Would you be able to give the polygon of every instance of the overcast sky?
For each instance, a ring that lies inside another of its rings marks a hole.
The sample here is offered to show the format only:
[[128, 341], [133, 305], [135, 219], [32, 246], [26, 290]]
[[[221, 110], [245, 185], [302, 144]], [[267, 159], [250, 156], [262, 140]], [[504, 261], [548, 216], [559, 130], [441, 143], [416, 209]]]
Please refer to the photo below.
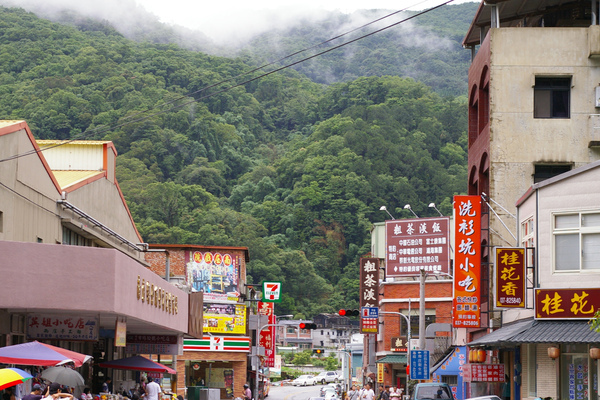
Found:
[[[414, 11], [427, 9], [445, 2], [446, 0], [306, 0], [300, 1], [296, 0], [133, 0], [139, 5], [159, 17], [162, 22], [178, 24], [193, 29], [199, 29], [217, 41], [243, 31], [250, 33], [254, 30], [262, 30], [266, 26], [276, 27], [290, 24], [297, 18], [307, 16], [318, 18], [320, 12], [324, 10], [338, 10], [345, 13], [350, 13], [360, 9], [386, 9], [395, 11], [407, 8]], [[450, 4], [456, 4], [474, 0], [455, 0]]]

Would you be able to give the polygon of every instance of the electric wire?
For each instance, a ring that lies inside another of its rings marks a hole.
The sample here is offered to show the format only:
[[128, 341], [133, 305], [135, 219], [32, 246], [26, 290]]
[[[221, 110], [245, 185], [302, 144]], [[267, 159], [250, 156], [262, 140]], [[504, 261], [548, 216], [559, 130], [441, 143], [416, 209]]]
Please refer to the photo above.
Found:
[[[148, 113], [154, 109], [151, 109], [136, 113], [124, 119], [124, 122], [99, 130], [93, 130], [89, 132], [85, 132], [72, 138], [53, 145], [46, 146], [42, 149], [34, 149], [23, 153], [0, 159], [0, 163], [44, 151], [50, 149], [68, 144], [72, 142], [86, 138], [92, 135], [102, 134], [135, 123], [140, 122], [165, 113], [172, 111], [225, 92], [301, 63], [376, 34], [439, 8], [456, 0], [448, 0], [428, 9], [418, 12], [406, 18], [361, 36], [299, 60], [280, 67], [242, 82], [208, 94], [165, 110], [160, 111], [135, 119], [131, 118]], [[162, 107], [181, 100], [190, 96], [215, 87], [231, 81], [237, 78], [247, 75], [304, 52], [318, 47], [377, 22], [406, 10], [416, 5], [413, 5], [406, 8], [399, 10], [332, 38], [312, 46], [263, 65], [241, 74], [207, 86], [198, 90], [179, 97], [154, 108]], [[425, 0], [416, 4], [417, 5], [427, 2]]]
[[5, 188], [9, 191], [27, 201], [47, 212], [52, 214], [58, 217], [60, 217], [60, 215], [53, 211], [48, 209], [25, 196], [19, 193], [13, 189], [4, 184], [4, 183], [0, 182], [0, 186], [4, 187]]

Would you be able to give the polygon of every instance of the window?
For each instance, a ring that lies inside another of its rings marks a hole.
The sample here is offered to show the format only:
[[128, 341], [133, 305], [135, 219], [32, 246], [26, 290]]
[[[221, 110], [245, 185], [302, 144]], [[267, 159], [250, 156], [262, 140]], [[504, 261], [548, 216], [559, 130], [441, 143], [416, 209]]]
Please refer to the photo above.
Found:
[[87, 246], [91, 246], [91, 240], [90, 240], [75, 232], [64, 226], [62, 227], [63, 233], [63, 239], [62, 243], [66, 245]]
[[571, 78], [548, 78], [536, 77], [534, 91], [534, 118], [570, 118], [570, 96]]
[[537, 183], [553, 177], [569, 171], [572, 169], [571, 165], [567, 164], [555, 164], [551, 165], [535, 165], [534, 179], [534, 183]]
[[456, 375], [442, 375], [441, 378], [442, 383], [445, 383], [451, 386], [457, 386], [458, 384], [458, 376]]
[[554, 226], [553, 230], [554, 240], [554, 255], [555, 271], [567, 271], [596, 270], [600, 269], [600, 213], [572, 213], [568, 214], [558, 214], [554, 216]]
[[[411, 332], [411, 336], [413, 339], [418, 338], [419, 332], [419, 318], [418, 311], [413, 310], [410, 316]], [[425, 309], [425, 325], [427, 326], [432, 323], [436, 322], [436, 309]], [[401, 336], [407, 336], [407, 332], [406, 321], [404, 317], [398, 316], [401, 320]], [[400, 310], [399, 312], [405, 315], [409, 316], [408, 310]]]

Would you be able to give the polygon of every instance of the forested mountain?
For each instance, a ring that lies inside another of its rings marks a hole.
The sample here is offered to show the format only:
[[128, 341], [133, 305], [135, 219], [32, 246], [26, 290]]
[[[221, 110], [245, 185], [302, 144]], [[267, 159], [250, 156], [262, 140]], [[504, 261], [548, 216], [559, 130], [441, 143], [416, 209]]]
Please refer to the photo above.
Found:
[[466, 103], [464, 97], [442, 96], [425, 84], [403, 76], [367, 76], [326, 85], [289, 68], [227, 90], [231, 86], [258, 76], [258, 72], [238, 77], [253, 68], [253, 56], [234, 58], [217, 57], [167, 44], [136, 43], [105, 24], [86, 23], [86, 28], [49, 22], [18, 8], [0, 8], [0, 119], [25, 119], [38, 139], [111, 139], [118, 149], [117, 177], [139, 230], [146, 242], [247, 246], [250, 252], [249, 281], [282, 280], [284, 284], [283, 304], [278, 304], [276, 312], [302, 317], [357, 306], [358, 258], [370, 252], [370, 225], [387, 217], [378, 208], [384, 204], [397, 218], [408, 217], [401, 208], [408, 202], [420, 216], [432, 215], [426, 204], [434, 201], [444, 213], [450, 213], [452, 195], [466, 191]]

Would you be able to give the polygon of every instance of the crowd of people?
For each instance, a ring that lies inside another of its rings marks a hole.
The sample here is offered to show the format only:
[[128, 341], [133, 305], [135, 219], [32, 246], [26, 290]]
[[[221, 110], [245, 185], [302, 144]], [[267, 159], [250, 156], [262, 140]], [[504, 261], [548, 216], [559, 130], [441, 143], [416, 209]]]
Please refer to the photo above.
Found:
[[394, 386], [389, 386], [385, 387], [382, 385], [379, 386], [379, 393], [376, 398], [375, 393], [369, 383], [366, 383], [362, 389], [357, 385], [353, 385], [346, 395], [345, 400], [400, 400], [402, 397], [402, 389]]

